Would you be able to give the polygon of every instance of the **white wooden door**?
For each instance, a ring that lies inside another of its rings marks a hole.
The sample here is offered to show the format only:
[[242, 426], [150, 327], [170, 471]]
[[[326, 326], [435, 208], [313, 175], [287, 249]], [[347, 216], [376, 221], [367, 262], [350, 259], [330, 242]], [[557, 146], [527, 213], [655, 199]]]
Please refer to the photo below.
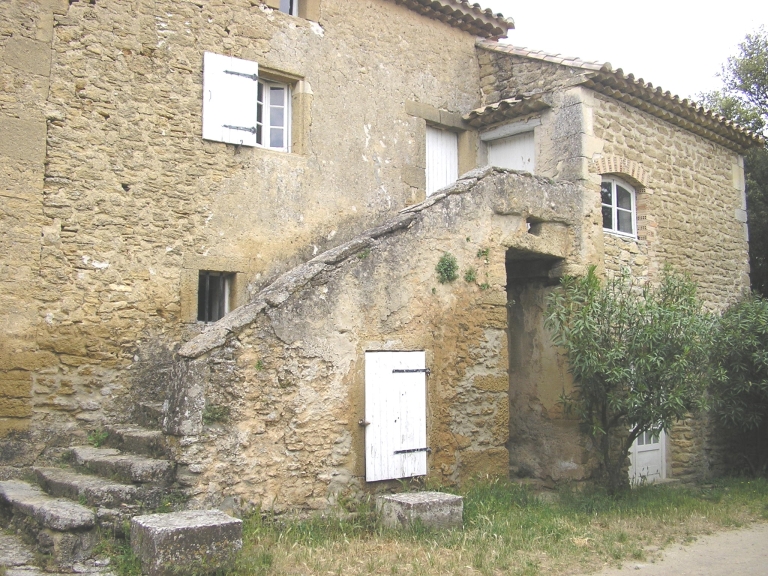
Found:
[[428, 126], [427, 125], [426, 146], [426, 194], [428, 195], [456, 181], [458, 177], [458, 134]]
[[534, 173], [534, 133], [530, 131], [508, 137], [490, 141], [488, 145], [489, 164], [495, 166]]
[[645, 432], [636, 439], [630, 451], [630, 480], [633, 485], [645, 483], [651, 483], [666, 478], [665, 432], [661, 430], [655, 436], [653, 432]]
[[425, 351], [394, 352], [365, 352], [365, 419], [368, 423], [365, 430], [366, 468], [366, 482], [425, 475], [427, 471], [426, 404], [426, 394]]

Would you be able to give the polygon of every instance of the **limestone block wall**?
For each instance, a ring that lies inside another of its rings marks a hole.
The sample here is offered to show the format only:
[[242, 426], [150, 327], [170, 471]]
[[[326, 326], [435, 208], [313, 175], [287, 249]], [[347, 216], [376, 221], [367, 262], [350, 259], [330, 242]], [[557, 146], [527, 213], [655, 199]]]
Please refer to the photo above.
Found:
[[[646, 240], [651, 269], [657, 271], [666, 263], [688, 274], [698, 283], [700, 295], [710, 309], [719, 310], [736, 300], [749, 287], [748, 248], [746, 228], [742, 161], [737, 153], [602, 95], [595, 94], [593, 102], [594, 136], [602, 142], [602, 147], [592, 155], [591, 171], [596, 172], [601, 161], [607, 158], [622, 159], [642, 167], [645, 182], [635, 182], [645, 186], [638, 194], [638, 214], [641, 240]], [[639, 242], [638, 253], [643, 251]]]
[[[226, 505], [278, 510], [293, 506], [323, 508], [342, 494], [387, 488], [388, 482], [365, 484], [364, 430], [357, 422], [364, 417], [364, 357], [367, 350], [425, 350], [431, 374], [427, 380], [428, 480], [447, 484], [486, 474], [507, 476], [509, 468], [507, 441], [510, 419], [507, 323], [506, 264], [510, 251], [567, 263], [580, 256], [585, 234], [581, 219], [583, 189], [577, 185], [487, 169], [469, 174], [450, 189], [298, 268], [179, 349], [184, 359], [176, 367], [165, 430], [179, 436], [181, 476], [192, 488], [195, 503]], [[451, 283], [439, 284], [434, 266], [446, 251], [457, 257], [460, 278]], [[229, 421], [204, 425], [201, 416], [211, 404], [230, 408]], [[534, 235], [526, 223], [532, 217], [543, 224]], [[476, 278], [468, 282], [463, 275], [474, 268]]]
[[35, 338], [40, 319], [38, 309], [50, 294], [39, 285], [41, 233], [51, 222], [42, 211], [46, 148], [46, 115], [51, 69], [51, 45], [54, 33], [54, 18], [67, 10], [67, 0], [39, 2], [9, 0], [0, 3], [0, 135], [0, 252], [3, 256], [0, 268], [0, 307], [3, 312], [3, 324], [0, 336], [0, 436], [13, 431], [25, 430], [29, 425], [32, 408], [33, 374], [53, 363], [52, 355], [38, 346]]
[[565, 88], [580, 82], [582, 77], [588, 71], [537, 59], [533, 59], [486, 48], [480, 47], [478, 58], [480, 65], [480, 79], [483, 96], [483, 105], [493, 104], [501, 100], [526, 95], [549, 92]]
[[[31, 416], [35, 430], [56, 430], [61, 443], [106, 420], [126, 416], [136, 390], [146, 397], [162, 391], [145, 383], [146, 367], [154, 362], [156, 353], [201, 330], [194, 313], [197, 272], [202, 269], [237, 273], [238, 305], [287, 270], [425, 196], [417, 174], [425, 168], [425, 120], [405, 111], [409, 100], [457, 116], [477, 106], [480, 100], [474, 37], [388, 1], [324, 0], [312, 4], [315, 21], [288, 16], [260, 2], [244, 0], [192, 3], [169, 0], [112, 2], [13, 1], [0, 5], [3, 85], [0, 113], [4, 136], [0, 156], [3, 179], [3, 248], [9, 256], [0, 295], [9, 317], [1, 345], [0, 416]], [[259, 62], [262, 72], [292, 84], [293, 152], [283, 153], [201, 140], [202, 63], [205, 50]], [[20, 426], [17, 420], [2, 420], [0, 430]]]

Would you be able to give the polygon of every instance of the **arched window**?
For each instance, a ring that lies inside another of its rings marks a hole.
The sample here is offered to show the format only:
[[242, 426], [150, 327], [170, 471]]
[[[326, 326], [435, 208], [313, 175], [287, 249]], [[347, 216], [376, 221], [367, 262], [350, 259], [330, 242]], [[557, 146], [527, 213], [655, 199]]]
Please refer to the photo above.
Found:
[[603, 176], [601, 187], [603, 230], [623, 235], [635, 236], [637, 228], [636, 223], [636, 196], [635, 189], [626, 182], [614, 176]]

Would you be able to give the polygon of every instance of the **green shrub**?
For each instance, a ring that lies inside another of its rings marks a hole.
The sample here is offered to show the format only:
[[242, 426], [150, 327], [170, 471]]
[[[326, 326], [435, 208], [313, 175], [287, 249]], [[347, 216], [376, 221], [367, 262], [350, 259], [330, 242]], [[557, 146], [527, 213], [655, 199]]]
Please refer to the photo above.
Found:
[[458, 265], [455, 256], [447, 252], [440, 257], [440, 258], [436, 266], [436, 270], [439, 283], [444, 284], [452, 282], [458, 278]]

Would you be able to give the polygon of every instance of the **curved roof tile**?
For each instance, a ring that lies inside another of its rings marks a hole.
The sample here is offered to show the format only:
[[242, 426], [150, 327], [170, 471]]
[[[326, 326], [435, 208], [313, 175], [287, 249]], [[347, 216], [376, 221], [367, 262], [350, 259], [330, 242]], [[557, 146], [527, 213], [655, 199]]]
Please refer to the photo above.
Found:
[[684, 99], [631, 74], [625, 74], [621, 68], [613, 70], [610, 63], [591, 62], [555, 54], [483, 40], [476, 44], [484, 48], [523, 57], [541, 60], [584, 70], [583, 79], [578, 83], [637, 108], [742, 153], [751, 147], [765, 145], [765, 139], [760, 135], [689, 99]]

